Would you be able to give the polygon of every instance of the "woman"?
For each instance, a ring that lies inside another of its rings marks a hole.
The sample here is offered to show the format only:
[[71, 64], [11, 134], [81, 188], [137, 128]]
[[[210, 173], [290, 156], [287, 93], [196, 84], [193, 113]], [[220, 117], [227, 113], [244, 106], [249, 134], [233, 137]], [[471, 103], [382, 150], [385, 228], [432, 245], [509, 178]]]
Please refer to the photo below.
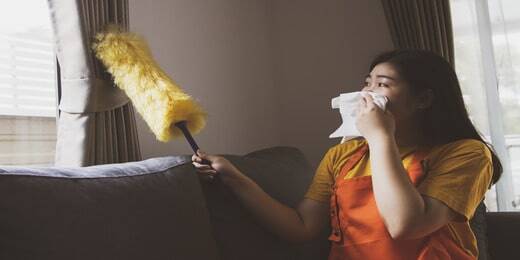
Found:
[[[489, 187], [499, 179], [503, 168], [494, 152], [482, 139], [471, 122], [464, 105], [461, 90], [454, 69], [441, 57], [428, 51], [416, 50], [398, 50], [381, 54], [374, 60], [361, 91], [372, 91], [386, 96], [389, 101], [385, 112], [374, 104], [370, 95], [364, 94], [358, 105], [356, 126], [363, 136], [332, 147], [324, 157], [305, 197], [296, 209], [285, 206], [271, 198], [261, 188], [224, 158], [200, 152], [193, 156], [193, 163], [200, 174], [210, 176], [217, 174], [259, 221], [273, 232], [288, 240], [296, 242], [308, 240], [319, 233], [327, 224], [332, 226], [330, 238], [332, 245], [329, 259], [477, 259], [478, 253], [475, 239], [468, 222]], [[211, 161], [211, 167], [200, 164], [202, 159]]]

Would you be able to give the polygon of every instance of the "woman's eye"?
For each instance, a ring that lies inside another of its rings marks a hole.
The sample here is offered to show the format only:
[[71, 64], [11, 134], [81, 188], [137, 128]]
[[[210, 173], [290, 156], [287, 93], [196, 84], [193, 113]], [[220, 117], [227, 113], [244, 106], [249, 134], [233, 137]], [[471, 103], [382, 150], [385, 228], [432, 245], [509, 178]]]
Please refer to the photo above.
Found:
[[388, 87], [388, 85], [384, 83], [378, 83], [378, 86], [381, 87]]

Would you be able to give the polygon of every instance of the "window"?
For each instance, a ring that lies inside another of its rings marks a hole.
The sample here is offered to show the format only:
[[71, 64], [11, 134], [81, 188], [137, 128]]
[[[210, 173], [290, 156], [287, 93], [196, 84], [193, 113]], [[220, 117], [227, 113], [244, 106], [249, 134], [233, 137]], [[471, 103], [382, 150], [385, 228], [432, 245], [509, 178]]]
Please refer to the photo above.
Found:
[[46, 0], [17, 0], [4, 4], [0, 10], [0, 165], [53, 165], [56, 137], [56, 57], [54, 52], [49, 12]]
[[514, 0], [451, 0], [451, 6], [454, 34], [456, 70], [460, 80], [467, 106], [473, 121], [481, 133], [492, 143], [504, 166], [504, 173], [502, 178], [486, 196], [486, 204], [491, 211], [499, 211], [520, 210], [520, 1]]

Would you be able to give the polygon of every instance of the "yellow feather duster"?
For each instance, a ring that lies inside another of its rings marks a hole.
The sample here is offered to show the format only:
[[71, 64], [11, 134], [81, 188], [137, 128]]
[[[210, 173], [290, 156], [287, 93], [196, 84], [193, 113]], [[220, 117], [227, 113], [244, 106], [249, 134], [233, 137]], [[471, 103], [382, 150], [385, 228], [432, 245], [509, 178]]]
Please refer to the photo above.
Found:
[[181, 130], [174, 126], [178, 122], [186, 121], [187, 129], [193, 133], [197, 133], [204, 128], [206, 115], [200, 106], [190, 96], [183, 92], [180, 88], [158, 65], [154, 60], [146, 43], [142, 38], [134, 34], [112, 29], [96, 36], [96, 41], [93, 46], [96, 56], [101, 60], [113, 77], [114, 81], [119, 88], [123, 89], [139, 113], [144, 119], [159, 141], [166, 142], [182, 134]]

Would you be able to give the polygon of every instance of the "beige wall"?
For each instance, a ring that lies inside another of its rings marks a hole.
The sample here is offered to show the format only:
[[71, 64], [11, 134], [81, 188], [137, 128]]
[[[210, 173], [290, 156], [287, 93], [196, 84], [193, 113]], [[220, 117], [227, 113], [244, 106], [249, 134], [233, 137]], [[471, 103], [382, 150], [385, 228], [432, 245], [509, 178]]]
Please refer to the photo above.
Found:
[[[339, 113], [330, 109], [330, 99], [340, 93], [356, 89], [362, 80], [370, 59], [378, 52], [392, 48], [380, 0], [158, 0], [146, 1], [130, 0], [130, 28], [146, 37], [160, 65], [190, 94], [199, 99], [202, 105], [209, 113], [208, 126], [196, 139], [204, 150], [219, 153], [245, 153], [256, 149], [277, 145], [296, 146], [304, 151], [313, 164], [317, 163], [325, 151], [339, 140], [331, 140], [327, 137], [340, 123]], [[138, 119], [142, 151], [145, 158], [191, 152], [183, 139], [165, 145], [157, 143], [142, 121]]]
[[342, 93], [358, 90], [361, 85], [371, 60], [376, 53], [393, 48], [380, 0], [327, 0], [323, 1], [307, 0], [291, 1], [273, 0], [273, 15], [275, 84], [278, 92], [283, 99], [281, 103], [282, 144], [301, 148], [315, 166], [329, 147], [340, 141], [327, 138], [341, 123], [339, 111], [330, 109], [330, 99]]
[[[177, 82], [186, 92], [197, 98], [209, 114], [207, 125], [203, 132], [195, 137], [201, 148], [211, 152], [240, 154], [265, 147], [273, 146], [279, 143], [280, 133], [275, 124], [274, 87], [273, 82], [271, 52], [269, 40], [269, 17], [267, 2], [263, 0], [130, 0], [130, 25], [132, 30], [145, 36], [158, 62]], [[156, 156], [192, 153], [187, 143], [184, 139], [165, 144], [158, 143], [140, 118], [138, 123], [142, 153], [145, 158]]]

